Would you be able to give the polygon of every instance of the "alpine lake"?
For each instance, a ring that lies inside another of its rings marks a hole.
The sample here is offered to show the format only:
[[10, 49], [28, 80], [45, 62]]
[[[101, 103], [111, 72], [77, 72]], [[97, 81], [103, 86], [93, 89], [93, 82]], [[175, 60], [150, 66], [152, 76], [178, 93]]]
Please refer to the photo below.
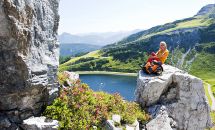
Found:
[[134, 92], [135, 94], [136, 84], [136, 76], [119, 75], [101, 74], [80, 74], [80, 77], [81, 81], [89, 85], [91, 89], [92, 89], [95, 91], [103, 91], [111, 94], [118, 93], [126, 100], [130, 101], [134, 101], [135, 99]]

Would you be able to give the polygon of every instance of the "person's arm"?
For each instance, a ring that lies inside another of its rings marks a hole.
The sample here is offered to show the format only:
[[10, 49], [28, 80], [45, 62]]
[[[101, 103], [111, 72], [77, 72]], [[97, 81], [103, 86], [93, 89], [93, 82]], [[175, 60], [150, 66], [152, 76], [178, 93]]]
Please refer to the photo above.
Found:
[[158, 58], [157, 55], [153, 56], [151, 54], [150, 58]]
[[158, 58], [157, 55], [159, 51], [155, 52], [157, 53], [152, 52], [155, 54], [151, 54], [150, 57], [151, 58]]
[[152, 56], [149, 58], [160, 58], [157, 56]]
[[160, 50], [158, 50], [155, 54], [155, 56], [151, 56], [151, 58], [159, 58], [158, 54]]
[[160, 51], [160, 48], [156, 53], [157, 56]]

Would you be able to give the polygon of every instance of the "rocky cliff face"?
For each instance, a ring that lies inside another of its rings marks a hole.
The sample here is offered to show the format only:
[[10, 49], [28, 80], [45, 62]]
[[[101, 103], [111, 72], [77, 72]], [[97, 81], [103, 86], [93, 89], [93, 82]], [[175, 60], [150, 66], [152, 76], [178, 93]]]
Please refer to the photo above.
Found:
[[178, 69], [164, 64], [164, 73], [160, 76], [153, 76], [147, 75], [140, 71], [138, 77], [137, 81], [136, 98], [137, 102], [141, 104], [143, 108], [146, 107], [151, 114], [153, 118], [146, 126], [148, 130], [153, 130], [157, 129], [162, 130], [170, 130], [174, 129], [181, 130], [202, 130], [211, 126], [210, 109], [206, 100], [203, 84], [201, 80], [195, 77], [185, 73]]
[[202, 16], [207, 15], [211, 18], [215, 18], [215, 13], [214, 15], [215, 11], [215, 4], [210, 4], [208, 5], [207, 5], [201, 8], [200, 11], [194, 16]]
[[31, 116], [35, 116], [40, 114], [43, 108], [47, 103], [54, 88], [57, 88], [58, 84], [56, 78], [56, 74], [58, 66], [58, 50], [59, 46], [56, 38], [59, 20], [58, 9], [59, 0], [1, 0], [0, 3], [0, 70], [0, 96], [1, 94], [0, 103], [0, 129], [15, 129], [17, 124], [20, 124], [25, 119]]

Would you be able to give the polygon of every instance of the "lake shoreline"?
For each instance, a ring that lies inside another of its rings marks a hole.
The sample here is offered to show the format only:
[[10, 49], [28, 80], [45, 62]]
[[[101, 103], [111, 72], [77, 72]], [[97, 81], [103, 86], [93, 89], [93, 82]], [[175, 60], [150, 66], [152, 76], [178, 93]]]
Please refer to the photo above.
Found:
[[115, 75], [128, 76], [137, 76], [137, 73], [132, 73], [118, 72], [104, 71], [75, 71], [75, 73], [80, 74], [100, 74], [111, 75]]

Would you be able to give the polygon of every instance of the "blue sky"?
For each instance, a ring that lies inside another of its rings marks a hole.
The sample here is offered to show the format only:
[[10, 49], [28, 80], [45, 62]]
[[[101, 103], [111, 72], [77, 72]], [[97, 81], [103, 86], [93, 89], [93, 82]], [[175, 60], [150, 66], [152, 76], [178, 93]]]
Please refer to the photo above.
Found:
[[59, 11], [60, 15], [60, 19], [59, 34], [63, 32], [67, 32], [73, 34], [95, 32], [109, 32], [124, 31], [138, 29], [147, 29], [154, 26], [177, 20], [184, 18], [190, 17], [194, 15], [199, 11], [201, 7], [206, 6], [204, 5], [215, 3], [215, 0], [60, 0], [60, 7]]

